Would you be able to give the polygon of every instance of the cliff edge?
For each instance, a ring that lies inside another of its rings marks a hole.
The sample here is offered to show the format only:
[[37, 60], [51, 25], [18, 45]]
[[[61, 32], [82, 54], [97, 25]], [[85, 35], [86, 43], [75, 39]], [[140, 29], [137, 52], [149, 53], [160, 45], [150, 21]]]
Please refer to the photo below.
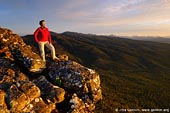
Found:
[[48, 61], [47, 64], [43, 62], [40, 56], [34, 52], [33, 52], [31, 47], [24, 43], [21, 37], [13, 33], [10, 29], [0, 28], [0, 112], [3, 113], [21, 113], [19, 112], [26, 113], [67, 113], [65, 112], [72, 113], [92, 113], [95, 109], [95, 105], [98, 101], [102, 99], [102, 93], [100, 83], [100, 77], [98, 73], [94, 70], [88, 68], [76, 62], [69, 59], [67, 55], [59, 55], [60, 61]]

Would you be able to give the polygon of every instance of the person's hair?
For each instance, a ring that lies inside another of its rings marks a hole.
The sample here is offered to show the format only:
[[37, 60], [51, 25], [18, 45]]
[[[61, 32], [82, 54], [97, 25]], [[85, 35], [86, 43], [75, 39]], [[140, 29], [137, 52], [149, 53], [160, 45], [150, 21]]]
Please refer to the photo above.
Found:
[[41, 20], [40, 22], [39, 20], [39, 25], [42, 26], [42, 23], [46, 21], [45, 20]]

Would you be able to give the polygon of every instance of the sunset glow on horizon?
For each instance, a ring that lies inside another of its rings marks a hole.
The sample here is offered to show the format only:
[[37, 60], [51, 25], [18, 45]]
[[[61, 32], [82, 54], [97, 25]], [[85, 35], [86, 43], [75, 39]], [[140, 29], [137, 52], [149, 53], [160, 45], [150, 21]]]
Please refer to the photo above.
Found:
[[84, 33], [105, 34], [109, 35], [109, 34], [125, 36], [131, 36], [135, 35], [142, 36], [170, 36], [170, 0], [11, 0], [0, 0], [0, 27], [6, 27], [13, 30], [19, 34], [32, 34], [39, 25], [38, 24], [39, 20], [44, 19], [46, 20], [48, 28], [52, 31], [57, 32], [72, 31]]

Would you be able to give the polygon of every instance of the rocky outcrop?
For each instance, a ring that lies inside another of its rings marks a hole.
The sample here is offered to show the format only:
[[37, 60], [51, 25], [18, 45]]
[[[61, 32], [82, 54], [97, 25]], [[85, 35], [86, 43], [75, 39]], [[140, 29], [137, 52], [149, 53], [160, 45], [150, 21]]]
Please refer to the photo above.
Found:
[[[102, 93], [100, 85], [100, 79], [99, 75], [96, 71], [83, 66], [73, 61], [69, 60], [67, 55], [59, 55], [60, 61], [47, 61], [48, 64], [45, 64], [42, 60], [39, 55], [32, 51], [31, 47], [25, 44], [21, 38], [10, 30], [0, 28], [0, 112], [5, 113], [18, 113], [22, 112], [41, 113], [61, 113], [65, 112], [72, 113], [92, 113], [95, 109], [95, 105], [98, 101], [102, 99]], [[64, 106], [67, 105], [67, 108], [61, 106]]]
[[[77, 101], [75, 101], [75, 102], [79, 101], [79, 103], [83, 104], [86, 107], [82, 107], [86, 110], [84, 111], [91, 111], [95, 109], [95, 103], [101, 99], [102, 97], [99, 74], [97, 73], [93, 70], [85, 67], [73, 61], [67, 61], [63, 62], [52, 62], [48, 69], [49, 71], [48, 75], [55, 84], [60, 86], [67, 90], [72, 92], [76, 94]], [[81, 108], [76, 106], [76, 111], [78, 111], [77, 108]], [[76, 99], [72, 98], [72, 100], [74, 100]], [[80, 102], [81, 99], [83, 101], [81, 102]], [[76, 96], [72, 96], [74, 97]]]
[[63, 101], [64, 100], [65, 90], [59, 87], [52, 84], [43, 76], [40, 77], [36, 80], [34, 81], [36, 85], [40, 88], [41, 92], [42, 99], [43, 98], [48, 102], [59, 103]]
[[23, 41], [18, 35], [14, 34], [13, 33], [11, 30], [5, 29], [0, 28], [0, 44], [2, 49], [5, 48], [6, 48], [6, 51], [7, 49], [9, 54], [11, 51], [11, 55], [12, 54], [14, 59], [23, 66], [29, 71], [33, 73], [39, 73], [43, 71], [44, 68], [45, 70], [45, 64], [42, 60], [39, 55], [38, 55], [32, 51], [30, 46], [26, 45]]

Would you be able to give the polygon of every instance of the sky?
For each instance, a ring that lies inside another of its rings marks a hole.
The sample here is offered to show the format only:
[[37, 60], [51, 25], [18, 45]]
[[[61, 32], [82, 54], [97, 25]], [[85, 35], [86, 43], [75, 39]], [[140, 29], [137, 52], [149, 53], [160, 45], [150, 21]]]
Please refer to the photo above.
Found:
[[43, 19], [46, 20], [47, 27], [52, 31], [59, 33], [65, 32], [66, 31], [70, 31], [84, 33], [101, 34], [108, 35], [112, 34], [122, 36], [131, 36], [135, 35], [142, 36], [170, 36], [170, 0], [0, 0], [0, 27], [8, 28], [12, 30], [16, 33], [21, 35], [32, 34], [39, 26], [39, 21]]

